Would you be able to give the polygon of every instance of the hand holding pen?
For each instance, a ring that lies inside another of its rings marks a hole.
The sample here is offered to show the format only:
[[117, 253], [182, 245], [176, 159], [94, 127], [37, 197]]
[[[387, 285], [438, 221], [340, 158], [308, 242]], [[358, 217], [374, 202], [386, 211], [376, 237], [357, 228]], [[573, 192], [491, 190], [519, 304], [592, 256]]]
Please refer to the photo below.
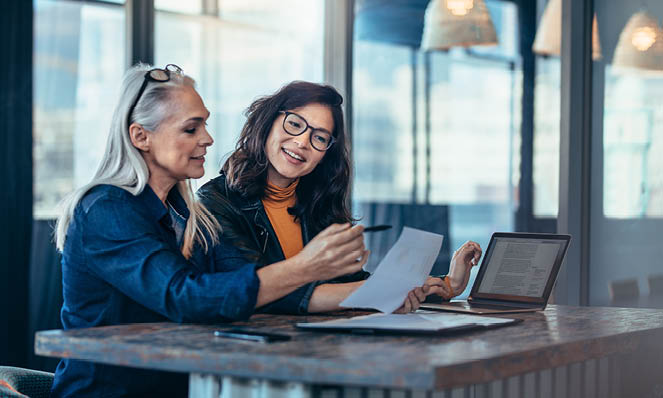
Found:
[[362, 232], [375, 232], [387, 230], [393, 227], [390, 225], [377, 225], [375, 226], [371, 226], [364, 228], [364, 231]]

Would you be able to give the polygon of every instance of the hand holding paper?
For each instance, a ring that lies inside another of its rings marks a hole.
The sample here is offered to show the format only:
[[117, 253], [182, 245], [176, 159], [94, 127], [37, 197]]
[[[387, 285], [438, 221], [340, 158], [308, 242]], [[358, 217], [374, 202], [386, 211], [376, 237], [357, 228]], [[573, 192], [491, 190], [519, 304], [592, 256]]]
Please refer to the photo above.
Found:
[[344, 307], [367, 308], [373, 308], [386, 313], [392, 313], [402, 305], [410, 290], [423, 285], [433, 266], [442, 245], [443, 236], [436, 234], [411, 228], [405, 226], [399, 238], [380, 263], [371, 277], [364, 282], [365, 283], [339, 304]]

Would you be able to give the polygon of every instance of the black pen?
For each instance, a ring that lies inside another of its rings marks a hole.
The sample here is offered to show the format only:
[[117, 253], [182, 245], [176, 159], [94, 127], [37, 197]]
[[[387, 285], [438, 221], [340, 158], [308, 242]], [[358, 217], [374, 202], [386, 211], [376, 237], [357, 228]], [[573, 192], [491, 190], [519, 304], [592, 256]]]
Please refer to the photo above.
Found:
[[366, 227], [364, 230], [364, 232], [374, 232], [386, 230], [392, 228], [392, 226], [390, 225], [378, 225], [374, 226]]
[[287, 335], [268, 332], [264, 332], [249, 330], [245, 330], [240, 329], [236, 330], [218, 330], [214, 331], [214, 336], [218, 337], [236, 339], [260, 342], [265, 342], [267, 343], [277, 341], [285, 341], [290, 340], [291, 336]]

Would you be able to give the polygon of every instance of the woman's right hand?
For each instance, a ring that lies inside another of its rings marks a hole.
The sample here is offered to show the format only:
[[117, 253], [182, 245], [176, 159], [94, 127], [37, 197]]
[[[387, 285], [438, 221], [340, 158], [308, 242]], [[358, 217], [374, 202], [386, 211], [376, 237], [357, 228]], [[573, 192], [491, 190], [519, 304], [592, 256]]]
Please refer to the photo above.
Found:
[[352, 226], [348, 223], [345, 224], [333, 224], [325, 229], [313, 238], [295, 257], [300, 266], [301, 271], [305, 273], [311, 281], [332, 279], [339, 276], [354, 273], [362, 269], [368, 258], [369, 251], [365, 250], [363, 235], [364, 227], [360, 225]]

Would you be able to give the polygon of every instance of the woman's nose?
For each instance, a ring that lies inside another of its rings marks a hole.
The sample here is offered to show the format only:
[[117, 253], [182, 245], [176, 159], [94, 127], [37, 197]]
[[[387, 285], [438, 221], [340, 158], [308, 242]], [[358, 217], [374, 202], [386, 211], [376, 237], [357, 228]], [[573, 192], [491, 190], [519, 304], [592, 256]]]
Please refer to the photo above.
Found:
[[293, 137], [293, 139], [299, 148], [303, 148], [308, 146], [310, 143], [309, 131], [305, 131], [305, 132], [297, 136]]
[[214, 143], [214, 139], [213, 138], [206, 129], [205, 130], [204, 134], [200, 143], [201, 146], [210, 146]]

